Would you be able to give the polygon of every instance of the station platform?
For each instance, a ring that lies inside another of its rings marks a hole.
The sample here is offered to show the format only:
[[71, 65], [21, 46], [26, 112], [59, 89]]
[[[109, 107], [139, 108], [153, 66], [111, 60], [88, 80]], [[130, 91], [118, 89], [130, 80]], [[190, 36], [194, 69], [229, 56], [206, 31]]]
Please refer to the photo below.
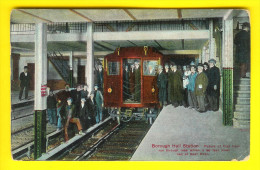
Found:
[[202, 113], [187, 108], [181, 107], [174, 108], [173, 106], [169, 105], [164, 108], [161, 112], [133, 155], [130, 161], [220, 161], [243, 160], [245, 157], [248, 158], [250, 145], [250, 129], [238, 129], [231, 126], [224, 126], [222, 123], [222, 111], [214, 112], [210, 111]]
[[28, 91], [28, 100], [26, 100], [24, 99], [25, 95], [24, 93], [26, 92], [23, 92], [22, 100], [19, 100], [19, 92], [21, 91], [11, 91], [11, 103], [12, 105], [17, 104], [19, 104], [30, 101], [34, 101], [34, 91], [30, 91], [32, 90]]

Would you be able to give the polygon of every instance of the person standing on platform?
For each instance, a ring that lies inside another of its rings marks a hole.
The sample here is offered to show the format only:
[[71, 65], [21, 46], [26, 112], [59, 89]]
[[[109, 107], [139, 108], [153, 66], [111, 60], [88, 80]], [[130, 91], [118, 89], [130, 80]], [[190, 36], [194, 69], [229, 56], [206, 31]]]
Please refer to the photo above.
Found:
[[209, 68], [210, 66], [208, 73], [208, 83], [209, 81], [208, 88], [208, 96], [210, 108], [210, 110], [217, 111], [219, 109], [219, 105], [220, 87], [220, 72], [219, 68], [215, 66], [217, 60], [211, 59], [209, 61]]
[[135, 92], [134, 99], [136, 102], [140, 102], [141, 94], [141, 76], [140, 67], [140, 63], [137, 61], [135, 61], [135, 69], [134, 73], [135, 77]]
[[195, 85], [195, 94], [197, 99], [198, 105], [198, 109], [197, 111], [201, 112], [201, 113], [206, 111], [205, 104], [205, 97], [208, 84], [208, 79], [206, 75], [203, 71], [203, 66], [200, 62], [198, 65], [198, 74], [196, 78]]
[[166, 83], [166, 100], [167, 104], [169, 104], [169, 100], [168, 95], [169, 97], [168, 90], [168, 80], [169, 70], [169, 66], [167, 62], [164, 67], [165, 71]]
[[195, 65], [191, 65], [190, 68], [191, 68], [191, 72], [189, 76], [188, 75], [189, 81], [189, 82], [187, 86], [188, 94], [188, 98], [189, 108], [192, 109], [197, 109], [198, 103], [197, 105], [197, 100], [195, 94], [195, 82], [197, 75], [196, 69]]
[[75, 106], [76, 105], [72, 104], [73, 100], [72, 98], [68, 98], [67, 101], [68, 104], [66, 108], [66, 114], [67, 118], [64, 131], [65, 133], [65, 141], [67, 142], [69, 139], [68, 133], [68, 129], [69, 123], [73, 123], [76, 124], [79, 132], [79, 135], [83, 135], [84, 133], [82, 132], [82, 128], [79, 118], [74, 117], [76, 114]]
[[235, 58], [237, 63], [240, 64], [240, 74], [241, 78], [246, 78], [246, 73], [250, 70], [249, 66], [250, 68], [250, 25], [248, 22], [244, 22], [242, 26], [242, 30], [238, 33], [236, 35], [234, 41], [235, 46], [236, 44], [236, 49]]
[[97, 124], [96, 123], [96, 106], [94, 97], [95, 93], [93, 90], [90, 94], [90, 96], [87, 100], [86, 102], [89, 114], [90, 114], [91, 120], [91, 125]]
[[47, 98], [47, 110], [49, 121], [50, 124], [55, 125], [56, 125], [57, 121], [56, 116], [56, 103], [57, 105], [56, 99], [53, 93], [54, 92], [50, 90], [49, 93], [49, 94]]
[[24, 89], [25, 89], [25, 98], [27, 101], [28, 97], [28, 93], [30, 84], [30, 80], [31, 78], [28, 72], [28, 68], [26, 65], [24, 68], [24, 73], [23, 71], [20, 75], [20, 87], [19, 100], [22, 100], [22, 97]]
[[74, 102], [73, 102], [75, 105], [76, 113], [78, 113], [80, 108], [81, 98], [81, 90], [82, 92], [81, 86], [79, 83], [76, 87], [76, 89], [71, 90], [70, 93], [72, 98]]
[[186, 109], [187, 108], [189, 104], [188, 103], [188, 91], [187, 86], [189, 83], [189, 76], [191, 73], [189, 64], [188, 66], [183, 66], [184, 73], [183, 74], [183, 86], [184, 94], [183, 105]]
[[87, 100], [89, 93], [87, 89], [88, 89], [88, 86], [86, 84], [83, 86], [83, 90], [81, 92], [81, 98], [85, 98]]
[[103, 104], [103, 96], [101, 92], [100, 91], [99, 89], [98, 91], [98, 86], [96, 85], [95, 84], [94, 91], [95, 89], [94, 94], [94, 99], [96, 107], [96, 123], [98, 123], [102, 122], [102, 116], [103, 112], [102, 114]]
[[79, 116], [80, 122], [82, 126], [83, 130], [84, 130], [88, 129], [91, 125], [91, 118], [88, 107], [86, 103], [86, 99], [85, 98], [81, 98], [81, 103], [79, 112]]
[[[209, 108], [209, 86], [208, 86], [206, 91], [205, 102], [205, 106], [208, 110]], [[203, 71], [206, 75], [209, 80], [208, 74], [209, 70], [209, 66], [207, 62], [204, 62], [203, 67]]]
[[57, 125], [57, 131], [60, 131], [65, 123], [66, 115], [65, 117], [62, 100], [58, 97], [57, 100], [56, 108], [57, 110], [57, 118], [58, 116]]
[[171, 70], [172, 68], [172, 70], [169, 76], [169, 81], [171, 86], [170, 89], [170, 96], [172, 104], [175, 107], [177, 107], [182, 104], [183, 100], [183, 89], [182, 74], [180, 70], [177, 70], [177, 65], [172, 65]]
[[159, 90], [159, 98], [160, 106], [161, 108], [167, 104], [166, 99], [166, 90], [167, 78], [164, 72], [163, 71], [163, 67], [160, 65], [159, 64], [158, 71], [157, 82], [157, 86]]
[[97, 84], [99, 88], [99, 89], [103, 94], [103, 69], [101, 64], [98, 65], [97, 76], [96, 74], [97, 78]]

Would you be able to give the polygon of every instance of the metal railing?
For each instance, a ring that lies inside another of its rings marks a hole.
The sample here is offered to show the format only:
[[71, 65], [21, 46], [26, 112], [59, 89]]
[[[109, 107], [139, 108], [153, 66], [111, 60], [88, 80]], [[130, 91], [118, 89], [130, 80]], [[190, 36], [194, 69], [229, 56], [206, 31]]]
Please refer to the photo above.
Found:
[[[94, 32], [112, 32], [116, 31], [119, 32], [138, 31], [142, 31], [177, 30], [209, 30], [209, 19], [193, 19], [191, 20], [176, 20], [154, 21], [128, 21], [102, 22], [96, 22], [94, 25]], [[65, 22], [61, 23], [47, 23], [47, 30], [49, 34], [70, 33], [85, 33], [87, 30], [87, 22]], [[11, 24], [11, 33], [34, 32], [35, 30], [35, 24]]]

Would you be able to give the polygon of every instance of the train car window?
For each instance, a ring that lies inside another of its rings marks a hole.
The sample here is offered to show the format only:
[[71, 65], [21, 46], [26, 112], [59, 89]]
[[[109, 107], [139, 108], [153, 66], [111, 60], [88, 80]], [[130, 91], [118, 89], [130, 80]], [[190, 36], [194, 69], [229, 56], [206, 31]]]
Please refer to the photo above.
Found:
[[118, 61], [114, 61], [112, 62], [108, 62], [108, 70], [107, 74], [110, 75], [119, 75], [120, 71], [120, 63]]
[[157, 71], [158, 63], [158, 61], [156, 60], [145, 60], [147, 61], [143, 61], [143, 75], [148, 76], [155, 76]]

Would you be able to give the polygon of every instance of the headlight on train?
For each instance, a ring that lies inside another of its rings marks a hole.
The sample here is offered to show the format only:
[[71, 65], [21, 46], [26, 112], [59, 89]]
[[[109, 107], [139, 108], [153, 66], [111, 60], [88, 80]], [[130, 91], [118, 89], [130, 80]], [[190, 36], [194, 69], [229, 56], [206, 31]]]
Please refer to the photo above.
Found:
[[108, 88], [107, 92], [108, 90], [108, 93], [111, 93], [112, 92], [112, 88]]
[[155, 92], [155, 88], [153, 87], [151, 91], [152, 91], [153, 94]]

